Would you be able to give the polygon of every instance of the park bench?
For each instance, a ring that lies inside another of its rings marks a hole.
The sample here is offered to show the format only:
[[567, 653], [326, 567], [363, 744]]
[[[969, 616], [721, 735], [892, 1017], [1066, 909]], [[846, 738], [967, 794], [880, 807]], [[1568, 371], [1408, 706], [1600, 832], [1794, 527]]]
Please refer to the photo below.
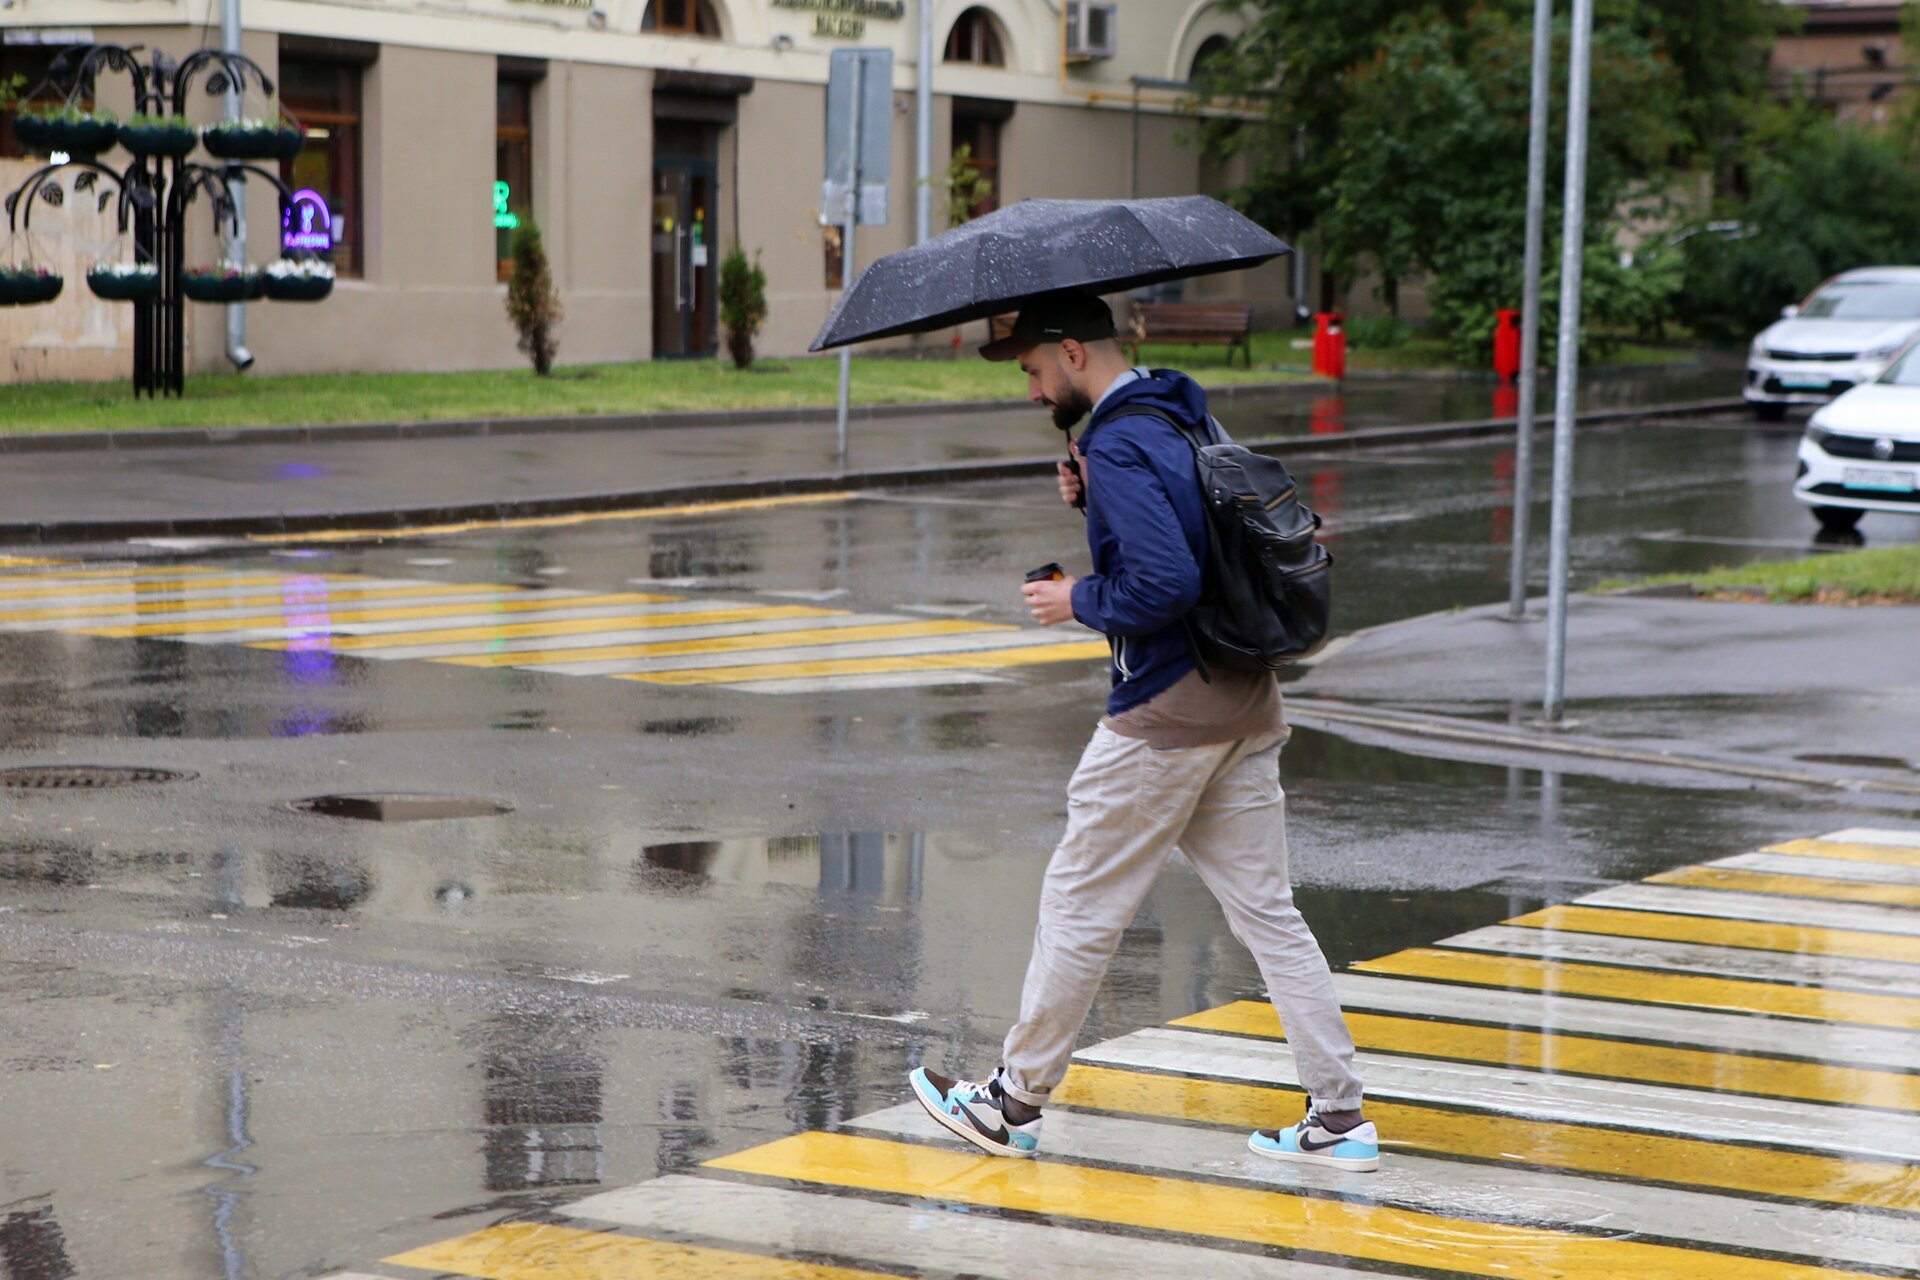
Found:
[[1228, 347], [1227, 358], [1230, 365], [1235, 346], [1243, 351], [1247, 366], [1251, 367], [1250, 333], [1252, 308], [1248, 305], [1203, 303], [1136, 303], [1133, 309], [1130, 334], [1121, 339], [1129, 351], [1129, 359], [1137, 363], [1139, 345], [1143, 342], [1178, 344], [1223, 344]]

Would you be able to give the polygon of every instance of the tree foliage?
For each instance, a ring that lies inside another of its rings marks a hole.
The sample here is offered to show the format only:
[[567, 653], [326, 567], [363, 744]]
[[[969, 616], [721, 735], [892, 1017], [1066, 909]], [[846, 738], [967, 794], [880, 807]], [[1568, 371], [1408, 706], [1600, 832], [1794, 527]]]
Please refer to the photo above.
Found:
[[737, 239], [721, 262], [719, 280], [720, 319], [726, 334], [727, 347], [736, 369], [748, 369], [754, 359], [754, 340], [769, 314], [766, 294], [767, 276], [760, 264], [758, 251], [750, 261]]
[[557, 328], [563, 317], [562, 307], [554, 284], [538, 226], [528, 217], [512, 233], [510, 244], [511, 267], [506, 298], [507, 315], [518, 333], [518, 348], [529, 356], [538, 375], [545, 376], [550, 372], [558, 346]]

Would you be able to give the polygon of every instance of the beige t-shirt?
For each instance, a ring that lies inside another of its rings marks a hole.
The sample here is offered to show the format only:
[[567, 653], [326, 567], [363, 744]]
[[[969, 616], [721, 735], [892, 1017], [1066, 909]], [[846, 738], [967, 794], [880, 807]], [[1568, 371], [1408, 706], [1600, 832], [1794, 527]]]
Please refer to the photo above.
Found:
[[1213, 669], [1211, 683], [1204, 682], [1196, 669], [1148, 701], [1103, 719], [1102, 725], [1121, 736], [1143, 740], [1151, 747], [1162, 750], [1186, 748], [1226, 742], [1273, 733], [1288, 734], [1278, 682], [1271, 674]]

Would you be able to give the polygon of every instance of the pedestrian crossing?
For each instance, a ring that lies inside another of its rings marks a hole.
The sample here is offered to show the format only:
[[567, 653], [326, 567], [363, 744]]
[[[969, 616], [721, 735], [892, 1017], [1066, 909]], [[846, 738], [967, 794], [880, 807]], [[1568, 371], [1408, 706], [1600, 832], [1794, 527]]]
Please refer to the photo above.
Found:
[[956, 1143], [910, 1102], [710, 1160], [702, 1166], [384, 1258], [379, 1276], [595, 1277], [1171, 1277], [1319, 1280], [1353, 1274], [1732, 1280], [1920, 1274], [1920, 909], [1888, 894], [1834, 898], [1828, 886], [1905, 887], [1920, 864], [1920, 832], [1853, 828], [1680, 869], [1356, 965], [1336, 978], [1385, 1152], [1378, 1174], [1274, 1163], [1246, 1151], [1247, 1131], [1291, 1122], [1305, 1103], [1292, 1057], [1271, 1005], [1240, 1000], [1083, 1048], [1050, 1106], [1038, 1160], [995, 1160]]
[[371, 661], [418, 661], [487, 669], [510, 668], [554, 675], [605, 677], [663, 687], [710, 687], [769, 694], [1007, 682], [1024, 667], [1105, 659], [1106, 643], [1077, 625], [1045, 629], [905, 612], [870, 612], [777, 600], [634, 591], [606, 592], [195, 565], [105, 566], [30, 560], [0, 561], [0, 632], [51, 632], [119, 640], [153, 640], [277, 651], [324, 652]]

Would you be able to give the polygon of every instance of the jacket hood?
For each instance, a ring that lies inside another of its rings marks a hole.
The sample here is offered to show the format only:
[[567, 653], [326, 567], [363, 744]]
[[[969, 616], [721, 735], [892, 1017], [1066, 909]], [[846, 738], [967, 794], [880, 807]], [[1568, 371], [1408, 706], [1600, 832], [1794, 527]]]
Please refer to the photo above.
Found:
[[1152, 370], [1148, 377], [1133, 380], [1117, 390], [1098, 406], [1088, 430], [1088, 435], [1106, 421], [1124, 414], [1128, 409], [1151, 407], [1167, 413], [1184, 422], [1193, 423], [1204, 422], [1208, 413], [1206, 393], [1198, 384], [1184, 374], [1173, 370]]

